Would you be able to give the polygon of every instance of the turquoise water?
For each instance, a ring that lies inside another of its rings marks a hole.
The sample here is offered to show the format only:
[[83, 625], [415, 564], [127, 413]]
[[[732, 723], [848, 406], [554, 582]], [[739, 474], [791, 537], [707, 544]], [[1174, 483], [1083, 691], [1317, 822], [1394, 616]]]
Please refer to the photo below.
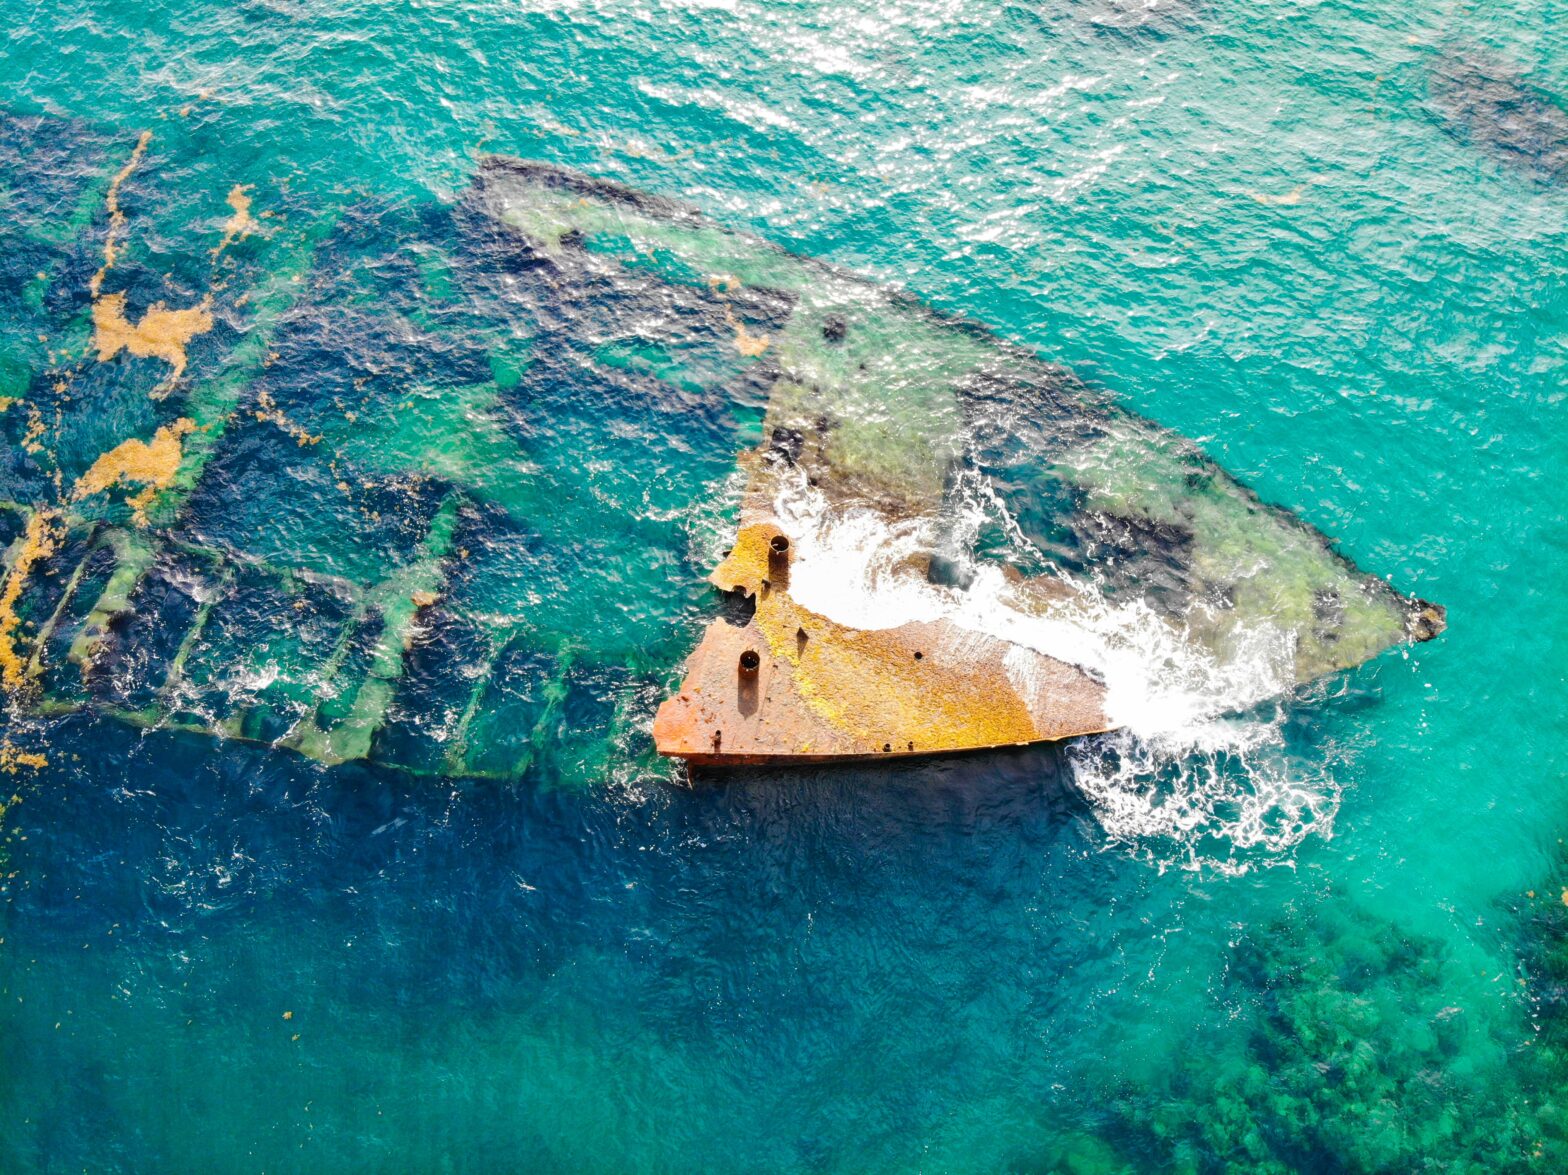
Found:
[[[103, 259], [105, 183], [150, 130], [146, 159], [124, 187], [133, 293], [185, 307], [218, 282], [267, 291], [299, 275], [312, 294], [277, 337], [276, 394], [389, 366], [415, 384], [488, 388], [516, 411], [482, 446], [442, 442], [484, 411], [443, 399], [304, 446], [257, 420], [182, 515], [198, 538], [241, 541], [292, 567], [330, 545], [328, 573], [363, 582], [417, 553], [440, 497], [377, 485], [376, 455], [433, 441], [444, 475], [477, 491], [497, 529], [527, 517], [543, 580], [508, 657], [548, 657], [565, 709], [506, 698], [550, 744], [521, 780], [419, 775], [80, 715], [12, 719], [9, 739], [47, 765], [12, 764], [0, 971], [0, 1169], [209, 1171], [1429, 1169], [1562, 1169], [1568, 1149], [1568, 918], [1562, 696], [1564, 361], [1568, 356], [1568, 12], [1563, 9], [1080, 4], [1049, 10], [982, 5], [189, 5], [138, 12], [75, 4], [10, 11], [0, 90], [10, 120], [46, 116], [54, 132], [7, 136], [7, 218], [57, 230], [53, 291], [29, 295], [35, 256], [13, 243], [5, 263], [8, 382], [57, 367], [24, 320], [85, 341], [86, 281]], [[458, 206], [484, 151], [543, 160], [695, 205], [714, 219], [974, 316], [1192, 438], [1241, 480], [1330, 534], [1361, 566], [1449, 609], [1449, 631], [1250, 714], [1274, 740], [1103, 772], [1095, 745], [872, 770], [770, 774], [687, 788], [648, 755], [638, 733], [712, 604], [698, 582], [735, 452], [751, 442], [757, 405], [624, 399], [616, 386], [516, 376], [490, 319], [409, 315], [441, 348], [367, 325], [406, 271], [439, 290], [441, 260], [398, 241], [441, 240], [436, 210]], [[76, 368], [72, 394], [104, 410], [45, 418], [46, 439], [73, 478], [105, 447], [186, 411], [183, 393], [149, 399], [165, 368]], [[191, 343], [194, 389], [259, 328], [260, 309]], [[5, 497], [48, 496], [12, 406]], [[233, 184], [249, 185], [261, 229], [212, 261]], [[1262, 794], [1312, 814], [1286, 837], [1254, 837], [1245, 801]], [[367, 495], [331, 506], [328, 458], [357, 439]], [[1126, 819], [1126, 798], [1186, 803], [1196, 820]], [[297, 495], [246, 496], [249, 475], [297, 470]], [[408, 756], [435, 755], [403, 714]], [[301, 396], [296, 427], [326, 430]]]

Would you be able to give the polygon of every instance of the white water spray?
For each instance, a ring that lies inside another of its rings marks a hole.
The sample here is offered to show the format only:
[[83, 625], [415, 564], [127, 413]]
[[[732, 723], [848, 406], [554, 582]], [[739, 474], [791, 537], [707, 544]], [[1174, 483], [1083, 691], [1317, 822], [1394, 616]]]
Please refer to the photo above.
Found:
[[[1241, 872], [1257, 863], [1287, 863], [1291, 849], [1309, 834], [1328, 835], [1341, 793], [1330, 763], [1304, 761], [1285, 745], [1283, 707], [1258, 704], [1293, 692], [1294, 634], [1267, 623], [1233, 633], [1222, 658], [1142, 601], [1112, 602], [1091, 582], [1061, 576], [1062, 590], [1044, 598], [1022, 589], [995, 564], [971, 564], [964, 589], [931, 584], [922, 572], [924, 557], [936, 547], [937, 523], [931, 516], [893, 521], [869, 507], [832, 505], [802, 479], [787, 480], [774, 505], [781, 524], [796, 541], [790, 593], [801, 605], [851, 627], [870, 630], [939, 618], [1083, 667], [1106, 684], [1106, 711], [1117, 731], [1074, 741], [1066, 751], [1076, 787], [1092, 806], [1110, 841], [1159, 865]], [[982, 486], [964, 496], [969, 512], [991, 516], [1006, 508]], [[998, 520], [1016, 542], [1027, 543], [1015, 522]], [[978, 518], [959, 518], [959, 530], [977, 528]]]

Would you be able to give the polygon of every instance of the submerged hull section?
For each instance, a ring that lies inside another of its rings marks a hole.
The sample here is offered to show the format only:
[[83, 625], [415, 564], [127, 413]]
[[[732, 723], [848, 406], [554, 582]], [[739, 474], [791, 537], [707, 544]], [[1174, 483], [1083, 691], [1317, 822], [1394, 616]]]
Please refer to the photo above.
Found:
[[[742, 461], [747, 474], [736, 546], [711, 578], [715, 586], [753, 602], [754, 616], [713, 620], [687, 667], [686, 682], [660, 709], [654, 732], [660, 751], [700, 763], [748, 763], [935, 752], [1063, 738], [1119, 726], [1129, 703], [1124, 661], [1145, 627], [1157, 629], [1164, 653], [1207, 674], [1218, 709], [1243, 706], [1442, 630], [1443, 611], [1360, 571], [1313, 528], [1237, 483], [1188, 441], [1119, 408], [1108, 396], [971, 323], [938, 315], [907, 296], [713, 226], [685, 210], [544, 168], [496, 160], [485, 170], [480, 189], [495, 217], [524, 231], [545, 256], [627, 266], [677, 284], [705, 285], [733, 329], [736, 351], [755, 359], [769, 387], [758, 445]], [[782, 534], [811, 566], [806, 591], [757, 553], [764, 537]], [[887, 671], [917, 643], [964, 651]], [[879, 610], [877, 600], [898, 600], [927, 615], [924, 628], [902, 624], [898, 606]], [[824, 538], [854, 522], [862, 539], [853, 551]], [[989, 585], [991, 610], [978, 614], [976, 584]], [[761, 660], [755, 676], [737, 663], [748, 650]]]
[[[173, 120], [151, 132], [0, 113], [0, 187], [11, 213], [0, 231], [12, 280], [0, 285], [0, 313], [11, 348], [0, 358], [0, 695], [10, 718], [85, 710], [145, 727], [248, 740], [331, 764], [368, 761], [426, 775], [581, 783], [650, 767], [646, 731], [667, 673], [689, 649], [685, 619], [703, 605], [700, 570], [684, 558], [692, 506], [734, 470], [736, 403], [756, 399], [750, 361], [730, 347], [731, 329], [706, 295], [597, 266], [557, 264], [490, 215], [477, 190], [452, 203], [286, 184], [223, 171], [193, 123]], [[660, 360], [626, 325], [662, 330]]]
[[[654, 723], [660, 749], [698, 761], [733, 762], [920, 753], [1066, 737], [1118, 723], [1117, 680], [1091, 657], [974, 623], [969, 583], [1004, 571], [1012, 614], [1069, 629], [1084, 598], [1136, 604], [1222, 666], [1264, 620], [1290, 634], [1284, 679], [1304, 681], [1440, 627], [1440, 617], [1358, 572], [1293, 517], [1264, 506], [1194, 450], [1024, 351], [901, 295], [712, 225], [684, 208], [550, 168], [490, 158], [456, 204], [297, 189], [218, 173], [191, 130], [173, 123], [146, 134], [54, 119], [0, 116], [0, 182], [13, 214], [0, 231], [14, 279], [0, 305], [14, 350], [0, 359], [0, 551], [0, 687], [11, 715], [92, 709], [133, 723], [256, 741], [334, 764], [366, 759], [427, 775], [580, 780], [636, 758], [672, 671], [707, 625], [687, 681]], [[862, 585], [834, 575], [829, 532], [848, 518], [903, 539], [876, 577], [936, 593], [911, 613], [840, 608]], [[791, 537], [793, 580], [743, 558], [755, 538]], [[710, 572], [746, 613], [715, 620], [700, 580]], [[727, 562], [706, 538], [740, 533]], [[741, 683], [737, 657], [757, 652], [756, 676]]]

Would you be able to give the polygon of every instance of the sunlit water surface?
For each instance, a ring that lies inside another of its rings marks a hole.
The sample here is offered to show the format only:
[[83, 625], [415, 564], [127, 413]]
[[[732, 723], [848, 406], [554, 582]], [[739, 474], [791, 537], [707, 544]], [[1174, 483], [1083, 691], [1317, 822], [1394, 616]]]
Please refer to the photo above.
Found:
[[[516, 414], [512, 439], [543, 472], [537, 487], [489, 469], [485, 449], [455, 443], [451, 472], [536, 526], [562, 568], [535, 606], [540, 628], [637, 650], [626, 676], [587, 677], [592, 705], [565, 720], [622, 732], [593, 755], [567, 746], [512, 783], [412, 775], [81, 715], [13, 723], [11, 745], [48, 763], [10, 762], [0, 974], [0, 1167], [7, 1171], [796, 1171], [1561, 1169], [1568, 1164], [1568, 875], [1564, 759], [1564, 363], [1568, 356], [1568, 12], [1561, 5], [1126, 3], [656, 4], [197, 2], [141, 7], [8, 4], [0, 96], [9, 111], [97, 127], [105, 158], [124, 159], [146, 129], [164, 217], [220, 235], [229, 184], [249, 185], [301, 235], [316, 215], [412, 237], [462, 195], [484, 151], [545, 160], [693, 204], [717, 220], [976, 317], [1190, 437], [1266, 499], [1295, 509], [1366, 568], [1450, 610], [1443, 638], [1219, 718], [1180, 666], [1135, 698], [1136, 731], [1049, 749], [871, 769], [790, 771], [691, 786], [647, 753], [646, 718], [714, 605], [698, 581], [724, 542], [747, 414], [702, 404], [687, 414], [561, 387]], [[311, 482], [289, 498], [249, 500], [243, 477], [304, 447], [287, 440], [190, 505], [207, 533], [269, 549], [312, 523]], [[888, 540], [846, 526], [816, 537], [846, 558]], [[333, 573], [366, 578], [381, 558], [374, 533]], [[455, 345], [415, 374], [438, 384], [467, 359]], [[613, 558], [623, 528], [665, 561]], [[175, 248], [133, 222], [148, 267]]]

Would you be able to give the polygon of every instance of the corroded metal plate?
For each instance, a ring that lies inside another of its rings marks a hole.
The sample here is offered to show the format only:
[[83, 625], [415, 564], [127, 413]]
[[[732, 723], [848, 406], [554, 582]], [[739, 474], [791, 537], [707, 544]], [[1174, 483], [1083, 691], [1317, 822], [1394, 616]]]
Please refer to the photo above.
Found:
[[1055, 740], [1107, 730], [1103, 686], [1080, 668], [941, 619], [869, 631], [851, 629], [801, 607], [788, 594], [787, 555], [769, 551], [782, 532], [773, 524], [755, 524], [744, 527], [731, 554], [712, 577], [719, 586], [753, 597], [756, 611], [745, 624], [715, 620], [688, 661], [682, 689], [660, 707], [653, 728], [659, 752], [706, 765], [828, 761], [944, 753]]

